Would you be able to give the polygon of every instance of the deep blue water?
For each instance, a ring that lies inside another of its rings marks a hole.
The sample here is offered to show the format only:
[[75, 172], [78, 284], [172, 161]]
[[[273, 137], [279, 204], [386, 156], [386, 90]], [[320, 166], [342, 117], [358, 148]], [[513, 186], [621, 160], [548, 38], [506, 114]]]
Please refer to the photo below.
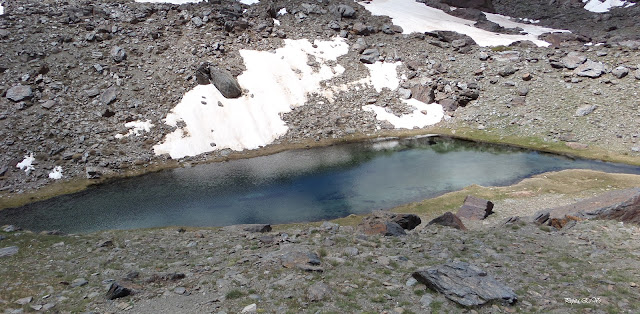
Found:
[[385, 209], [459, 189], [472, 184], [489, 185], [507, 185], [542, 172], [579, 168], [615, 172], [640, 174], [640, 167], [571, 158], [495, 145], [480, 144], [443, 138], [428, 138], [424, 137], [373, 143], [369, 142], [283, 152], [275, 155], [174, 169], [132, 178], [124, 179], [93, 187], [81, 192], [63, 196], [17, 208], [0, 211], [0, 225], [12, 224], [35, 231], [50, 230], [77, 233], [109, 229], [125, 229], [170, 226], [219, 226], [249, 223], [282, 223], [316, 221]]

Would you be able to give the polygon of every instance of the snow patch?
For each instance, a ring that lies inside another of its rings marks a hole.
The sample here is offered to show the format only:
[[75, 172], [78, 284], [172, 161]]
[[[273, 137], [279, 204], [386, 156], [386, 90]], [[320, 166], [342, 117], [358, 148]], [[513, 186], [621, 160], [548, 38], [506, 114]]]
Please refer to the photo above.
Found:
[[411, 129], [416, 128], [420, 128], [436, 124], [442, 120], [444, 116], [444, 111], [441, 105], [436, 103], [430, 104], [426, 104], [415, 99], [408, 99], [406, 100], [402, 100], [405, 104], [410, 105], [416, 108], [411, 114], [406, 114], [399, 117], [389, 112], [387, 112], [385, 108], [375, 105], [369, 105], [363, 106], [364, 110], [370, 111], [375, 113], [378, 120], [385, 120], [392, 124], [396, 128]]
[[24, 172], [28, 174], [30, 171], [35, 170], [34, 166], [31, 164], [35, 161], [35, 157], [33, 155], [33, 153], [32, 153], [28, 156], [24, 156], [24, 158], [21, 162], [16, 165], [16, 167], [21, 169], [26, 171]]
[[397, 68], [402, 62], [389, 63], [377, 62], [373, 64], [365, 64], [369, 71], [370, 75], [369, 81], [374, 88], [377, 92], [381, 92], [383, 88], [388, 88], [394, 90], [399, 87], [400, 82], [398, 78]]
[[274, 25], [279, 26], [280, 26], [280, 21], [276, 19], [273, 19]]
[[259, 2], [259, 0], [238, 0], [242, 3], [246, 5], [251, 5]]
[[537, 37], [545, 33], [560, 32], [570, 32], [567, 30], [558, 30], [550, 28], [540, 26], [517, 22], [513, 21], [510, 17], [497, 14], [488, 13], [484, 12], [484, 13], [488, 20], [497, 24], [505, 28], [519, 28], [523, 29], [523, 32]]
[[151, 120], [142, 121], [138, 120], [137, 121], [133, 121], [126, 123], [125, 122], [125, 127], [129, 128], [130, 129], [127, 134], [118, 134], [114, 137], [118, 139], [132, 135], [138, 136], [142, 134], [141, 133], [150, 131], [150, 128], [154, 126], [151, 122]]
[[277, 16], [281, 16], [287, 14], [287, 12], [286, 8], [284, 8], [280, 9], [277, 13]]
[[[345, 69], [341, 65], [328, 66], [326, 61], [335, 61], [340, 56], [348, 53], [348, 46], [343, 39], [337, 38], [332, 41], [315, 41], [313, 45], [307, 39], [297, 40], [285, 39], [285, 47], [270, 51], [239, 50], [247, 70], [237, 78], [240, 85], [249, 92], [236, 99], [227, 99], [212, 85], [200, 85], [185, 94], [182, 100], [165, 118], [165, 124], [179, 128], [166, 136], [163, 142], [153, 147], [156, 155], [167, 153], [175, 159], [227, 148], [234, 150], [255, 149], [270, 143], [289, 130], [280, 115], [306, 103], [308, 93], [318, 93], [330, 99], [334, 96], [332, 90], [321, 86], [321, 82], [343, 73]], [[311, 55], [319, 65], [313, 68], [307, 64]], [[183, 122], [186, 126], [178, 127], [178, 122]]]
[[192, 3], [196, 3], [204, 1], [202, 0], [135, 0], [135, 2], [139, 2], [156, 3], [168, 3], [182, 5], [180, 4]]
[[583, 3], [586, 3], [584, 7], [586, 10], [597, 13], [601, 13], [608, 12], [611, 8], [618, 7], [630, 7], [636, 4], [623, 0], [583, 0]]
[[61, 166], [56, 166], [48, 175], [49, 178], [51, 179], [58, 180], [62, 178], [63, 177], [62, 173], [62, 169]]
[[401, 26], [403, 29], [403, 33], [408, 34], [414, 32], [423, 32], [441, 30], [445, 31], [447, 30], [469, 35], [479, 46], [493, 46], [508, 45], [514, 42], [527, 40], [531, 41], [537, 45], [545, 47], [550, 45], [549, 43], [538, 39], [537, 35], [531, 34], [516, 35], [495, 33], [480, 29], [473, 26], [475, 22], [449, 15], [442, 11], [425, 5], [414, 0], [378, 0], [367, 3], [357, 2], [368, 10], [374, 15], [388, 16], [393, 19], [394, 24]]
[[0, 4], [0, 15], [3, 15], [4, 13], [4, 8], [2, 4]]

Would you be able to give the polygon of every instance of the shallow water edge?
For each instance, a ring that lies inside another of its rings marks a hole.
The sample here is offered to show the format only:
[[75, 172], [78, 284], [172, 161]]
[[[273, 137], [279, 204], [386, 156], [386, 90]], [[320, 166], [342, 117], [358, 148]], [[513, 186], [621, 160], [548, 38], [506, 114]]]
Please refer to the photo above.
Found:
[[318, 141], [312, 139], [290, 142], [272, 144], [259, 149], [246, 151], [234, 151], [224, 157], [210, 156], [206, 155], [200, 160], [193, 160], [197, 157], [176, 160], [154, 161], [147, 165], [121, 169], [123, 172], [112, 172], [104, 174], [100, 179], [88, 179], [80, 177], [69, 178], [54, 182], [40, 189], [19, 194], [0, 192], [0, 210], [17, 207], [63, 195], [84, 191], [91, 186], [102, 184], [125, 178], [133, 177], [155, 172], [189, 166], [271, 155], [290, 150], [322, 147], [362, 142], [393, 137], [401, 138], [408, 138], [418, 136], [434, 136], [465, 140], [477, 143], [495, 144], [538, 151], [573, 158], [579, 158], [634, 165], [640, 165], [640, 158], [608, 151], [600, 148], [591, 146], [584, 150], [575, 150], [568, 147], [562, 142], [555, 143], [545, 142], [536, 137], [526, 138], [513, 136], [507, 137], [494, 134], [486, 130], [481, 131], [467, 128], [452, 129], [437, 127], [432, 127], [423, 129], [405, 130], [387, 130], [369, 134], [354, 134], [346, 137], [326, 139]]

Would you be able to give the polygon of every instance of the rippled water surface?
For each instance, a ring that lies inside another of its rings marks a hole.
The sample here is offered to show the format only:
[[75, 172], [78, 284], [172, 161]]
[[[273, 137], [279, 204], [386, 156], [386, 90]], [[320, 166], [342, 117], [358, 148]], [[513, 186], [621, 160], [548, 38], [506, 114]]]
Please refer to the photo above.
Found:
[[167, 226], [219, 226], [249, 223], [281, 223], [315, 221], [369, 212], [431, 197], [473, 184], [485, 185], [506, 185], [543, 172], [576, 168], [640, 174], [640, 167], [569, 158], [494, 145], [477, 144], [448, 138], [419, 138], [361, 143], [283, 152], [275, 155], [175, 169], [117, 181], [94, 187], [79, 193], [67, 195], [17, 208], [0, 211], [0, 225], [11, 223], [33, 231], [50, 230], [78, 233], [109, 229], [125, 229]]

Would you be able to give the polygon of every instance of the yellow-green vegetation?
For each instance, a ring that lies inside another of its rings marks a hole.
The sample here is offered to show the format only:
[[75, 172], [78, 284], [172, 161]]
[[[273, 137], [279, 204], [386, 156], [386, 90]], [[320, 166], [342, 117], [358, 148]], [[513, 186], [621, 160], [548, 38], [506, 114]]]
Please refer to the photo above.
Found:
[[566, 170], [562, 171], [542, 174], [526, 179], [512, 186], [498, 187], [486, 187], [475, 185], [467, 187], [462, 190], [448, 193], [438, 197], [397, 207], [391, 211], [403, 213], [412, 213], [429, 217], [439, 215], [447, 211], [454, 211], [461, 206], [466, 196], [471, 194], [476, 196], [494, 201], [509, 198], [525, 198], [548, 193], [557, 194], [577, 194], [595, 190], [620, 189], [640, 186], [640, 176], [627, 174], [613, 174], [589, 170]]

